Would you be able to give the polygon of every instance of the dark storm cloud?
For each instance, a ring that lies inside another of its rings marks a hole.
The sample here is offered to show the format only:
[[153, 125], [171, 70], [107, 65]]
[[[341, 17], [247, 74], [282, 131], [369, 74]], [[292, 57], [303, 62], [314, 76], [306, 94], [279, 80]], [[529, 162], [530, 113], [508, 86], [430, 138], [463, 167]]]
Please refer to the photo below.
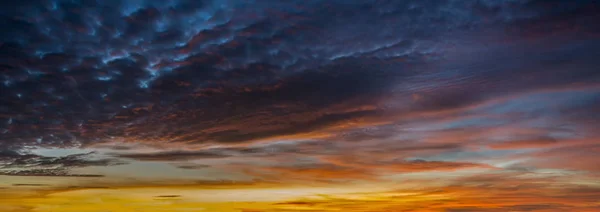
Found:
[[[2, 2], [0, 26], [7, 31], [0, 36], [0, 77], [2, 89], [0, 100], [0, 145], [7, 149], [18, 149], [24, 146], [61, 147], [121, 139], [138, 142], [233, 143], [317, 132], [322, 129], [377, 118], [383, 119], [390, 113], [432, 112], [466, 107], [503, 95], [551, 87], [569, 86], [573, 83], [598, 83], [597, 62], [594, 57], [599, 45], [592, 40], [598, 36], [596, 3], [592, 1], [559, 1], [552, 3], [540, 1], [268, 1], [63, 1]], [[131, 158], [150, 159], [169, 158], [173, 155], [144, 156], [124, 155]], [[174, 157], [193, 157], [199, 156], [179, 151]], [[473, 56], [457, 61], [451, 57], [458, 54]], [[409, 98], [392, 99], [416, 94], [415, 103]], [[409, 105], [398, 109], [399, 104]]]

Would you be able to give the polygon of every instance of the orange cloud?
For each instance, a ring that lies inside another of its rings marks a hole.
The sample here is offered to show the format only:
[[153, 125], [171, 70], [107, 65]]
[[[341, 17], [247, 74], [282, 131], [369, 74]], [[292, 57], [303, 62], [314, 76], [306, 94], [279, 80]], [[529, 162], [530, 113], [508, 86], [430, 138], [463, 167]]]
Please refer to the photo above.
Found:
[[518, 140], [499, 143], [497, 143], [489, 145], [491, 148], [496, 149], [517, 149], [538, 148], [550, 147], [559, 143], [560, 142], [555, 139], [551, 138], [537, 138], [539, 139], [525, 140]]

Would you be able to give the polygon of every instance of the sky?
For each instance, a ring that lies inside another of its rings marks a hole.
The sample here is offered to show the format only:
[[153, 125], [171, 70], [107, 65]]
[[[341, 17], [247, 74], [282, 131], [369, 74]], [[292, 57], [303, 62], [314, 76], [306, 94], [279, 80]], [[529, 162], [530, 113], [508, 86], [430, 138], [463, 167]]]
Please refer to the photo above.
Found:
[[600, 212], [600, 12], [600, 0], [292, 0], [288, 1], [264, 0], [29, 0], [0, 2], [0, 156], [0, 212], [100, 212], [157, 211], [280, 212], [333, 211], [380, 212], [403, 211], [444, 212], [565, 211]]

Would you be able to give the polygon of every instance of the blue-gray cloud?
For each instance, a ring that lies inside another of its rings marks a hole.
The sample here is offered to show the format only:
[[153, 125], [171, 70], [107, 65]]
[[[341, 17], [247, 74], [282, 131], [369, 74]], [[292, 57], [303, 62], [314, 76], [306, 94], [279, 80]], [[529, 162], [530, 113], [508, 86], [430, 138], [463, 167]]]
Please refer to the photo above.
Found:
[[[0, 137], [4, 149], [19, 149], [26, 145], [63, 147], [124, 138], [138, 141], [200, 143], [236, 143], [272, 137], [311, 132], [350, 121], [386, 116], [390, 113], [433, 112], [465, 107], [502, 96], [549, 88], [598, 83], [598, 62], [594, 57], [598, 52], [597, 1], [326, 1], [121, 1], [48, 1], [2, 2], [0, 26], [6, 31], [0, 38], [0, 78], [2, 82]], [[576, 116], [582, 119], [593, 111], [583, 113]], [[411, 102], [413, 93], [420, 101]]]

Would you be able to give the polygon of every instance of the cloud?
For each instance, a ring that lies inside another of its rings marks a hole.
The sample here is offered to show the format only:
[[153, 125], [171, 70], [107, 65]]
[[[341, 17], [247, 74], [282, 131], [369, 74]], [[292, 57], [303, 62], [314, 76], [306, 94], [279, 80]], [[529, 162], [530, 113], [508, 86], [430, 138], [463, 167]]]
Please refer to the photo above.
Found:
[[349, 156], [337, 158], [328, 158], [316, 163], [300, 162], [284, 165], [276, 165], [265, 167], [256, 166], [252, 169], [243, 169], [245, 173], [251, 176], [268, 179], [282, 181], [308, 181], [338, 183], [360, 180], [375, 181], [381, 179], [380, 177], [393, 174], [427, 172], [435, 171], [440, 172], [451, 172], [462, 169], [478, 168], [485, 169], [494, 169], [494, 167], [484, 164], [465, 162], [432, 161], [418, 160], [391, 161], [385, 162], [366, 161], [354, 160]]
[[365, 172], [366, 170], [349, 166], [340, 166], [333, 164], [309, 164], [307, 165], [285, 166], [278, 166], [262, 168], [263, 169], [257, 168], [245, 171], [249, 175], [273, 180], [286, 181], [290, 181], [292, 182], [297, 180], [304, 181], [327, 182], [333, 183], [338, 182], [344, 182], [350, 180], [375, 180], [373, 173]]
[[436, 161], [414, 160], [408, 160], [410, 161], [405, 161], [398, 163], [390, 164], [386, 166], [383, 166], [383, 168], [395, 171], [408, 172], [433, 171], [452, 171], [461, 169], [474, 168], [494, 168], [489, 165], [467, 162], [458, 162]]
[[549, 147], [555, 145], [559, 142], [555, 139], [551, 138], [543, 137], [542, 138], [527, 140], [517, 140], [499, 143], [490, 145], [491, 148], [498, 149], [519, 149], [536, 148], [540, 148]]
[[[562, 210], [593, 211], [597, 210], [598, 206], [595, 200], [600, 194], [597, 186], [572, 184], [561, 181], [556, 177], [552, 178], [543, 178], [531, 176], [531, 173], [507, 172], [497, 172], [493, 174], [477, 174], [466, 177], [460, 177], [441, 184], [431, 182], [430, 179], [420, 178], [413, 180], [407, 180], [401, 184], [407, 187], [380, 192], [336, 195], [324, 195], [317, 197], [303, 198], [279, 202], [273, 205], [283, 206], [292, 211], [325, 209], [334, 210], [377, 211], [387, 210], [402, 211], [504, 211], [508, 210], [531, 211], [551, 211]], [[284, 210], [284, 208], [273, 207], [265, 210], [270, 211]], [[562, 186], [541, 186], [549, 183]], [[438, 175], [436, 182], [440, 180]]]
[[177, 165], [178, 168], [185, 169], [203, 169], [211, 167], [210, 165], [198, 164], [184, 164], [180, 165]]
[[16, 170], [4, 170], [0, 171], [0, 175], [11, 176], [30, 176], [51, 177], [104, 177], [104, 175], [94, 174], [73, 174], [68, 171], [68, 170], [60, 168], [55, 168], [57, 169], [38, 169]]
[[114, 159], [92, 159], [91, 156], [96, 153], [93, 152], [54, 157], [24, 153], [12, 150], [5, 149], [0, 152], [0, 175], [19, 176], [54, 176], [77, 177], [100, 177], [103, 175], [85, 174], [76, 174], [70, 173], [70, 169], [97, 166], [112, 166], [125, 164], [124, 162]]
[[120, 165], [124, 163], [113, 159], [89, 159], [89, 157], [96, 153], [92, 152], [79, 154], [74, 154], [65, 156], [53, 157], [42, 156], [33, 154], [24, 154], [11, 150], [4, 150], [0, 155], [3, 164], [2, 168], [26, 168], [30, 167], [47, 168], [72, 168], [92, 166], [105, 166]]
[[13, 184], [13, 186], [31, 186], [35, 187], [40, 186], [48, 186], [48, 184]]
[[161, 198], [177, 198], [182, 196], [178, 195], [158, 195], [160, 196], [156, 196], [154, 197]]
[[[0, 35], [0, 175], [102, 177], [94, 174], [77, 174], [76, 169], [117, 166], [122, 160], [164, 162], [180, 168], [224, 171], [213, 178], [242, 175], [250, 178], [264, 178], [278, 183], [297, 180], [305, 182], [379, 181], [386, 177], [437, 173], [435, 176], [460, 175], [475, 170], [483, 172], [526, 172], [534, 177], [577, 172], [576, 178], [597, 178], [600, 75], [598, 1], [50, 1], [0, 2], [0, 28], [9, 29]], [[472, 177], [433, 195], [421, 190], [421, 197], [439, 201], [436, 205], [415, 201], [405, 206], [387, 198], [378, 199], [387, 204], [370, 209], [353, 203], [352, 200], [292, 201], [298, 207], [335, 207], [347, 210], [594, 210], [588, 198], [598, 194], [567, 183], [571, 179], [531, 180], [520, 174], [519, 177]], [[101, 157], [92, 153], [44, 157], [27, 150], [36, 148], [98, 148], [111, 153]], [[583, 201], [560, 195], [579, 194]], [[419, 185], [447, 182], [422, 181]], [[188, 161], [203, 160], [200, 165]]]
[[[422, 96], [410, 109], [420, 111], [444, 110], [467, 106], [503, 93], [502, 87], [514, 92], [576, 81], [594, 82], [594, 62], [586, 52], [595, 51], [593, 45], [583, 47], [571, 42], [564, 42], [565, 48], [548, 48], [531, 41], [530, 37], [559, 34], [567, 41], [588, 37], [595, 29], [585, 21], [593, 20], [595, 10], [584, 3], [562, 3], [566, 11], [555, 11], [540, 3], [497, 3], [483, 2], [454, 4], [430, 1], [311, 4], [300, 7], [294, 2], [279, 3], [275, 6], [258, 3], [246, 8], [244, 2], [234, 1], [223, 3], [211, 1], [198, 4], [185, 1], [111, 4], [107, 3], [69, 3], [56, 1], [52, 3], [6, 4], [3, 26], [12, 30], [2, 37], [0, 52], [8, 58], [3, 63], [3, 106], [0, 111], [5, 122], [0, 139], [11, 145], [45, 145], [62, 147], [99, 142], [118, 138], [128, 140], [229, 143], [314, 132], [337, 124], [380, 115], [390, 104], [380, 102], [394, 94]], [[507, 48], [477, 48], [488, 42], [459, 36], [453, 33], [470, 27], [473, 32], [501, 30], [506, 31], [492, 37], [507, 36], [520, 45]], [[465, 50], [474, 50], [479, 55], [462, 67], [441, 58], [459, 56], [462, 51], [451, 48], [466, 39], [475, 43]], [[340, 112], [333, 104], [344, 105], [346, 110], [372, 106], [372, 111], [354, 112]], [[261, 120], [248, 130], [237, 123]], [[564, 58], [554, 63], [555, 70], [542, 64], [557, 57]], [[559, 27], [562, 18], [577, 27]], [[440, 71], [444, 66], [456, 71], [446, 75]], [[512, 53], [523, 50], [529, 52], [525, 58]], [[548, 70], [554, 74], [543, 74], [537, 70]], [[494, 65], [497, 60], [506, 61], [500, 66]], [[568, 71], [577, 64], [579, 71]], [[478, 18], [485, 13], [485, 22]], [[111, 8], [108, 12], [97, 8]], [[327, 14], [338, 14], [335, 19]]]
[[179, 161], [199, 159], [210, 159], [225, 158], [230, 156], [228, 155], [214, 152], [202, 151], [172, 151], [170, 152], [143, 153], [129, 153], [117, 154], [118, 157], [138, 160], [153, 161]]
[[530, 154], [532, 160], [530, 164], [541, 167], [571, 170], [575, 170], [595, 172], [600, 170], [595, 164], [599, 162], [598, 158], [593, 156], [598, 153], [600, 145], [594, 139], [588, 143], [570, 146], [559, 147], [537, 152]]

